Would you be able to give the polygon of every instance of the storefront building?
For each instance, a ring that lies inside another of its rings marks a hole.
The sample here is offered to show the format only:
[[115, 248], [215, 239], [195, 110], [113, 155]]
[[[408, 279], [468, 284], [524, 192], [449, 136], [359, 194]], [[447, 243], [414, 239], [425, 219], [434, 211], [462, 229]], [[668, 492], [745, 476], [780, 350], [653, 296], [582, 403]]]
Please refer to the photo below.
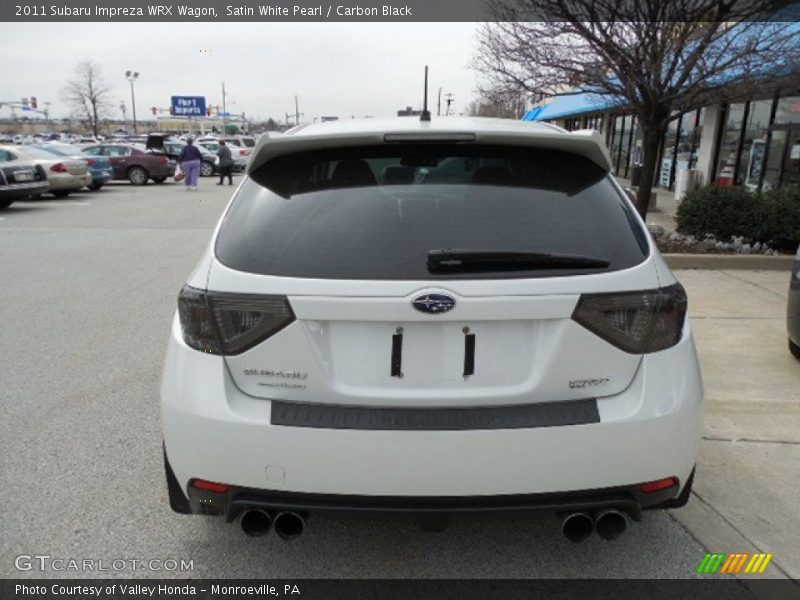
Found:
[[[690, 112], [674, 114], [660, 147], [656, 186], [673, 190], [680, 170], [697, 170], [697, 181], [700, 185], [743, 186], [750, 190], [765, 190], [790, 184], [800, 184], [800, 88], [780, 90], [735, 102], [706, 106]], [[627, 179], [632, 178], [636, 166], [642, 162], [641, 132], [635, 117], [621, 105], [590, 94], [578, 94], [557, 97], [534, 108], [523, 116], [523, 120], [548, 121], [569, 130], [593, 129], [603, 133], [610, 152], [615, 176]]]

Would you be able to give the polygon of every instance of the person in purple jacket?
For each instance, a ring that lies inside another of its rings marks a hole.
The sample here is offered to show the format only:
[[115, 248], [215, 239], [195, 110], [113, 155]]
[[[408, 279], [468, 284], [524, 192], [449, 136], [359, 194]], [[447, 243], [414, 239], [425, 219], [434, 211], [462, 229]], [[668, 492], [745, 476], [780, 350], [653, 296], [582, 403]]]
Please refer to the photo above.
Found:
[[178, 158], [181, 168], [185, 175], [185, 183], [189, 191], [196, 190], [198, 181], [202, 157], [201, 153], [197, 147], [193, 145], [193, 139], [189, 137]]

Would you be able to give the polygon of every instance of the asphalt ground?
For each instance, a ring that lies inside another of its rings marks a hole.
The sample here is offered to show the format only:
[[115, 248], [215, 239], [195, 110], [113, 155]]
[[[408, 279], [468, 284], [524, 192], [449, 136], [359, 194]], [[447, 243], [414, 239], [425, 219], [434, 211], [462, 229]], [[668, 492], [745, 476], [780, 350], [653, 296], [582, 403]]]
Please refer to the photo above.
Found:
[[[0, 540], [0, 577], [78, 577], [134, 575], [138, 577], [314, 578], [321, 577], [390, 578], [430, 577], [447, 578], [679, 578], [696, 577], [695, 570], [709, 548], [690, 523], [679, 520], [680, 511], [648, 513], [621, 538], [609, 544], [596, 537], [576, 546], [561, 537], [558, 521], [550, 515], [482, 521], [456, 521], [443, 533], [426, 533], [404, 521], [312, 517], [303, 537], [286, 544], [274, 535], [252, 539], [221, 519], [176, 515], [168, 507], [162, 464], [158, 390], [168, 331], [179, 290], [209, 239], [210, 234], [233, 189], [203, 178], [198, 192], [187, 192], [181, 184], [111, 185], [96, 193], [79, 193], [67, 199], [19, 203], [0, 213], [0, 300], [4, 311], [0, 341], [0, 420], [2, 424], [0, 504], [4, 507]], [[15, 557], [34, 554], [81, 560], [192, 560], [192, 571], [154, 571], [129, 568], [112, 572], [18, 571]], [[687, 280], [690, 295], [705, 288], [701, 276], [691, 271]], [[785, 377], [788, 386], [797, 384], [797, 373]], [[710, 548], [731, 553], [739, 548]], [[787, 494], [796, 484], [784, 485]]]

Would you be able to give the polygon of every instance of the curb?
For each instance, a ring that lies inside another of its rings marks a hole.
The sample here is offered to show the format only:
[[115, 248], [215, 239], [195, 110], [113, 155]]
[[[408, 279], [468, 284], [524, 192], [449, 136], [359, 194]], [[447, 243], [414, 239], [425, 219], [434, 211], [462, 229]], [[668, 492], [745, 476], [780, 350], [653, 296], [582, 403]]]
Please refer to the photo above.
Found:
[[738, 270], [777, 270], [791, 272], [796, 257], [790, 255], [783, 256], [749, 255], [699, 254], [687, 254], [677, 253], [675, 254], [662, 254], [670, 269], [677, 269]]

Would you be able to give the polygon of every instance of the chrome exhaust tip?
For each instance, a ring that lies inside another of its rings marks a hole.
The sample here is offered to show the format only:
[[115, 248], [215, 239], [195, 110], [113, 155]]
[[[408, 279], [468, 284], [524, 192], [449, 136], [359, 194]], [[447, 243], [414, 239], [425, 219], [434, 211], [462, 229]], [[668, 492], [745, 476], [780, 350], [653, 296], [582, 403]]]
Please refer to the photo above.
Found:
[[299, 514], [294, 512], [279, 512], [274, 520], [275, 533], [282, 539], [287, 541], [298, 538], [303, 534], [305, 527], [305, 518]]
[[595, 519], [595, 528], [599, 536], [603, 539], [608, 541], [613, 540], [621, 536], [627, 530], [627, 518], [625, 514], [615, 509], [609, 509], [598, 512]]
[[592, 534], [594, 530], [594, 522], [591, 517], [586, 513], [579, 512], [569, 514], [562, 520], [562, 534], [568, 539], [574, 543], [579, 543], [589, 538]]
[[251, 537], [260, 537], [268, 533], [273, 523], [273, 519], [271, 514], [261, 509], [248, 509], [242, 514], [240, 525], [245, 534]]

